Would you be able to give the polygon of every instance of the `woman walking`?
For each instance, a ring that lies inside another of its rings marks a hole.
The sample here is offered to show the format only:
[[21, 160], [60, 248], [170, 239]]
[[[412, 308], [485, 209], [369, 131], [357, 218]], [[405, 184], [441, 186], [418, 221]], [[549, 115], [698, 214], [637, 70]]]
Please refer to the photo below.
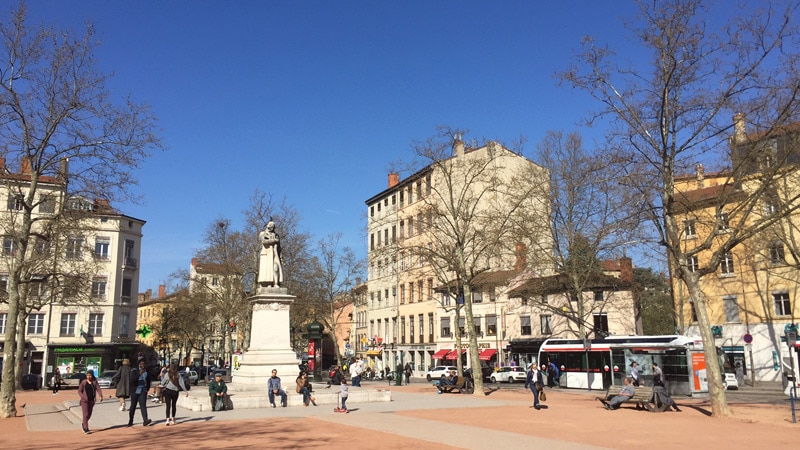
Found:
[[52, 377], [51, 382], [52, 391], [53, 395], [58, 395], [59, 390], [62, 383], [61, 374], [60, 375], [60, 370], [56, 367], [54, 373]]
[[179, 391], [186, 391], [187, 398], [189, 394], [184, 382], [183, 378], [179, 373], [176, 364], [171, 364], [166, 373], [162, 378], [160, 384], [161, 390], [166, 406], [166, 426], [175, 425], [176, 404], [178, 399]]
[[538, 410], [540, 409], [539, 394], [540, 389], [543, 389], [544, 384], [543, 377], [536, 363], [531, 363], [527, 372], [525, 387], [530, 389], [534, 397], [534, 403], [532, 407]]
[[115, 394], [119, 401], [120, 404], [119, 411], [126, 411], [126, 401], [130, 396], [131, 378], [131, 368], [129, 358], [122, 359], [122, 364], [115, 375], [112, 380], [115, 384], [116, 388]]
[[97, 396], [101, 402], [103, 398], [102, 390], [101, 390], [92, 370], [87, 370], [86, 377], [79, 385], [78, 392], [80, 399], [80, 404], [82, 412], [82, 429], [85, 434], [90, 434], [88, 423], [92, 415], [94, 405]]

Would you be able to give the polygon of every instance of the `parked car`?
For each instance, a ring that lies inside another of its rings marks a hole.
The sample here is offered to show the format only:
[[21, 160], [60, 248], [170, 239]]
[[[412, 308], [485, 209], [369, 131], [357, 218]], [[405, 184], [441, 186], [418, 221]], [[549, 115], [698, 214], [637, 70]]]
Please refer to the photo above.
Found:
[[738, 381], [734, 373], [725, 373], [723, 383], [727, 390], [738, 390], [739, 386]]
[[85, 373], [79, 372], [64, 374], [61, 376], [62, 382], [61, 387], [62, 389], [67, 388], [78, 388], [80, 382], [84, 380], [86, 377]]
[[187, 382], [192, 385], [197, 385], [199, 380], [199, 375], [196, 371], [192, 370], [187, 371], [189, 372], [185, 371], [180, 372], [184, 378], [184, 381]]
[[449, 374], [452, 371], [457, 371], [457, 367], [453, 366], [436, 366], [428, 370], [426, 374], [426, 378], [428, 382], [432, 381], [434, 379], [439, 379], [443, 375]]
[[516, 381], [526, 382], [526, 373], [524, 369], [520, 367], [516, 366], [514, 367], [500, 367], [497, 372], [493, 373], [490, 378], [491, 383], [504, 382], [512, 383]]
[[107, 370], [100, 373], [97, 377], [98, 385], [103, 389], [115, 387], [115, 383], [113, 381], [113, 377], [117, 374], [117, 370]]
[[42, 385], [42, 377], [37, 374], [26, 374], [22, 376], [21, 382], [21, 386], [23, 390], [37, 390], [41, 389]]

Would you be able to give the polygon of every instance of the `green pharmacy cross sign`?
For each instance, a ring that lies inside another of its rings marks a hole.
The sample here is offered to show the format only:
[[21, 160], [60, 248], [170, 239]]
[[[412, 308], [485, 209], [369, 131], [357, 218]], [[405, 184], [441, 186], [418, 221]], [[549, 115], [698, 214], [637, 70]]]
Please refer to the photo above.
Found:
[[147, 325], [143, 325], [138, 329], [136, 330], [136, 334], [142, 336], [140, 337], [145, 338], [151, 334], [152, 332], [151, 328]]

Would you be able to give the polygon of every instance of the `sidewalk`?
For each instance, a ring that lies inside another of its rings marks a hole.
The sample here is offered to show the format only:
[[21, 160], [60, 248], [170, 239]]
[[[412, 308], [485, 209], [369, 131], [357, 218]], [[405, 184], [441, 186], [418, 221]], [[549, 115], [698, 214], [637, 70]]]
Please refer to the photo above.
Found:
[[607, 412], [591, 396], [549, 389], [545, 410], [530, 409], [531, 394], [520, 387], [490, 386], [494, 391], [485, 398], [455, 394], [439, 395], [427, 383], [392, 388], [393, 402], [363, 403], [350, 402], [351, 414], [334, 413], [331, 406], [248, 409], [211, 413], [178, 409], [176, 426], [164, 426], [164, 405], [152, 406], [147, 410], [154, 423], [145, 429], [141, 425], [141, 415], [137, 412], [134, 428], [126, 428], [128, 413], [119, 411], [116, 400], [97, 404], [90, 426], [94, 432], [88, 436], [81, 434], [78, 414], [63, 411], [65, 399], [75, 400], [75, 391], [65, 391], [57, 398], [46, 392], [19, 392], [17, 404], [27, 403], [25, 418], [0, 419], [0, 444], [5, 448], [110, 448], [129, 444], [143, 438], [147, 443], [176, 448], [195, 448], [200, 444], [215, 448], [240, 448], [244, 446], [287, 448], [349, 448], [368, 445], [386, 449], [499, 448], [506, 446], [529, 448], [542, 446], [557, 449], [618, 448], [674, 448], [680, 446], [735, 449], [769, 448], [796, 448], [800, 438], [800, 424], [792, 424], [788, 404], [731, 405], [737, 418], [722, 420], [710, 418], [710, 407], [702, 399], [677, 400], [684, 412], [649, 413], [628, 408]]

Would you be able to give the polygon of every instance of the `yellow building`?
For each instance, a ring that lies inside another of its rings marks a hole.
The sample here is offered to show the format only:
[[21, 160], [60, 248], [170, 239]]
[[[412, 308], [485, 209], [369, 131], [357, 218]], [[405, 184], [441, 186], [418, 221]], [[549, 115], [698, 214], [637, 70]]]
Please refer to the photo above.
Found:
[[[786, 325], [797, 321], [800, 310], [797, 306], [799, 271], [793, 236], [800, 222], [798, 214], [791, 214], [745, 240], [722, 257], [718, 271], [701, 277], [701, 287], [708, 304], [708, 312], [717, 344], [726, 353], [725, 370], [734, 373], [738, 370], [745, 380], [778, 381], [789, 364], [788, 346], [781, 341]], [[704, 245], [714, 250], [735, 230], [752, 225], [756, 221], [767, 220], [797, 195], [798, 176], [795, 172], [799, 147], [791, 144], [797, 136], [797, 125], [790, 126], [778, 133], [767, 136], [745, 133], [743, 116], [735, 117], [735, 133], [731, 141], [733, 167], [745, 175], [735, 179], [731, 172], [706, 173], [702, 164], [696, 165], [696, 174], [675, 178], [675, 202], [681, 207], [680, 224], [683, 230], [681, 238], [686, 250], [701, 249]], [[689, 335], [699, 335], [695, 313], [685, 286], [675, 279], [672, 286], [674, 295], [677, 327]], [[775, 170], [769, 162], [785, 158], [788, 163], [779, 169], [782, 186], [764, 194], [757, 204], [746, 203], [758, 187], [761, 171]], [[696, 271], [708, 264], [712, 252], [703, 250], [687, 262]], [[743, 209], [751, 209], [750, 216], [742, 215]]]

